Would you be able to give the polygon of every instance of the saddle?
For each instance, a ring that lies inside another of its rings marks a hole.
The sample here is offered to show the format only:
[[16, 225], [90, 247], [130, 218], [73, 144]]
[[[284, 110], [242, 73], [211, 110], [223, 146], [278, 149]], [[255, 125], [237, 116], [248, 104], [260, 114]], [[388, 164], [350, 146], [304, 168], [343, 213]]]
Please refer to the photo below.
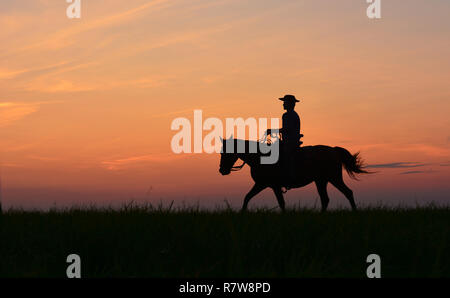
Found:
[[[279, 164], [284, 183], [283, 188], [283, 193], [287, 192], [290, 189], [295, 187], [296, 181], [299, 177], [298, 170], [303, 168], [305, 156], [305, 152], [307, 152], [307, 147], [303, 147], [299, 146], [304, 142], [299, 141], [298, 147], [290, 149], [290, 152], [282, 149], [280, 153]], [[287, 153], [290, 156], [286, 156]]]
[[303, 138], [304, 136], [305, 135], [301, 134], [299, 135], [299, 139], [298, 143], [299, 141], [299, 145], [300, 147], [303, 143], [301, 140], [302, 136]]
[[[277, 163], [280, 165], [286, 164], [286, 163], [282, 161], [286, 158], [285, 154], [283, 154], [287, 151], [283, 149], [283, 146], [286, 146], [286, 142], [285, 144], [282, 139], [280, 141], [279, 134], [275, 133], [272, 133], [268, 135], [266, 134], [264, 137], [260, 142], [267, 142], [267, 144], [272, 145], [272, 142], [273, 143], [271, 138], [268, 139], [268, 136], [273, 137], [273, 135], [277, 136], [278, 134], [278, 140], [276, 140], [280, 142], [280, 157]], [[295, 160], [294, 162], [294, 158], [291, 158], [287, 157], [287, 158], [291, 160], [287, 162], [288, 163], [292, 161], [292, 162], [299, 163], [297, 162], [301, 159], [302, 151], [303, 151], [301, 146], [303, 143], [300, 139], [305, 136], [303, 134], [299, 134], [299, 138], [297, 143], [297, 147], [295, 151]]]

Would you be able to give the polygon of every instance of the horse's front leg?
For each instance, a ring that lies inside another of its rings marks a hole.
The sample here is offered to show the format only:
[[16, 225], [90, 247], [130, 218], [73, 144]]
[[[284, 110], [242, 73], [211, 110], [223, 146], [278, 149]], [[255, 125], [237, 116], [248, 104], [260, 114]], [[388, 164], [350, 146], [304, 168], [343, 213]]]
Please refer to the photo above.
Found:
[[255, 184], [252, 188], [247, 194], [244, 199], [244, 202], [242, 207], [242, 211], [246, 211], [247, 209], [248, 204], [251, 198], [252, 198], [260, 192], [266, 188], [266, 186], [262, 186], [257, 184]]
[[279, 206], [284, 213], [285, 210], [285, 202], [283, 194], [281, 187], [274, 187], [272, 188], [276, 196]]

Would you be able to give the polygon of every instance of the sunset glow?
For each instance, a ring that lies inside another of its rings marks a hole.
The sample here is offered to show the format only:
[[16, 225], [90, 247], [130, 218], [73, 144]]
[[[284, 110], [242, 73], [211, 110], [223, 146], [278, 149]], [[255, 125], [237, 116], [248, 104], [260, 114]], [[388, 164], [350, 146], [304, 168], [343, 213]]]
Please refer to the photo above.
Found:
[[[112, 0], [82, 1], [82, 18], [67, 19], [65, 0], [8, 0], [0, 2], [0, 154], [3, 206], [46, 207], [55, 205], [119, 203], [131, 200], [157, 202], [161, 201], [196, 202], [205, 206], [223, 205], [225, 198], [237, 206], [252, 185], [247, 168], [226, 177], [219, 174], [219, 154], [174, 154], [169, 144], [175, 132], [169, 127], [176, 117], [193, 118], [193, 110], [202, 109], [204, 118], [280, 118], [283, 112], [279, 97], [290, 93], [302, 100], [295, 108], [300, 116], [304, 145], [322, 144], [345, 147], [353, 153], [360, 151], [369, 169], [378, 172], [354, 182], [345, 176], [359, 204], [379, 202], [387, 204], [436, 202], [448, 204], [450, 197], [450, 18], [450, 2], [446, 0], [422, 1], [384, 1], [382, 20], [369, 20], [366, 15], [366, 0], [325, 1], [271, 0], [132, 0], [126, 1]], [[287, 204], [316, 204], [317, 194], [313, 185], [292, 191], [287, 194]], [[266, 189], [254, 203], [277, 206], [273, 194]], [[331, 206], [346, 205], [345, 198], [330, 187]]]

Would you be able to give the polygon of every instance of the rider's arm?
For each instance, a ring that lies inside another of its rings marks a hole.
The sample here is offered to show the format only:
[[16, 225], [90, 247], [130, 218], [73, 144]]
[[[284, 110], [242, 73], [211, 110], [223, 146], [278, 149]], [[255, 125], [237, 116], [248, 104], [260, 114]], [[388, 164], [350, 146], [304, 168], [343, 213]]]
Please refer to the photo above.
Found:
[[272, 134], [282, 134], [285, 129], [286, 129], [287, 125], [287, 115], [285, 112], [282, 117], [282, 128], [278, 129], [267, 129], [266, 132], [267, 135]]
[[284, 113], [282, 117], [282, 128], [279, 129], [279, 131], [281, 134], [285, 133], [288, 126], [288, 118], [287, 113]]

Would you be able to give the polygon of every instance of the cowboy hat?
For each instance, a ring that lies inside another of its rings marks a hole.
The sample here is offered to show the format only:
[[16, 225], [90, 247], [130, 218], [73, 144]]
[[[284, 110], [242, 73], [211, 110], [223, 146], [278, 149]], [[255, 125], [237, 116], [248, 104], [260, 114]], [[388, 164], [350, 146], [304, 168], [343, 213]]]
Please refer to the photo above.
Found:
[[279, 100], [291, 102], [298, 102], [300, 101], [296, 99], [294, 95], [286, 95], [282, 98], [279, 98]]

